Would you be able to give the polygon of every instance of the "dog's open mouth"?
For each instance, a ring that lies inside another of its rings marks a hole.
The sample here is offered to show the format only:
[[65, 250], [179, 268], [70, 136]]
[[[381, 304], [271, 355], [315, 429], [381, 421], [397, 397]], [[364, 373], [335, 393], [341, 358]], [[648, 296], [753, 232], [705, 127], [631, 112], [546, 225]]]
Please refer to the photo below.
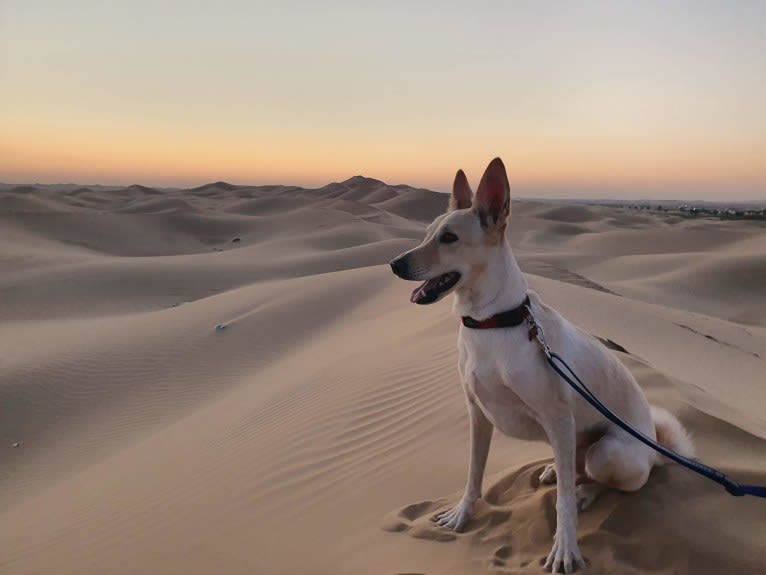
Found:
[[418, 304], [428, 304], [433, 303], [439, 299], [441, 295], [445, 293], [455, 286], [460, 278], [460, 273], [456, 272], [449, 272], [426, 281], [414, 290], [411, 296], [411, 302]]

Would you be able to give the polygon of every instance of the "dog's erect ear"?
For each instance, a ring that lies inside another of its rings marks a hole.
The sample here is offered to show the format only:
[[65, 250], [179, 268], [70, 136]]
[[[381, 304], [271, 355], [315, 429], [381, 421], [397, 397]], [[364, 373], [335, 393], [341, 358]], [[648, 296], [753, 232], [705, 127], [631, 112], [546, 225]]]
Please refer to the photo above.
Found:
[[455, 177], [453, 185], [452, 194], [450, 198], [448, 211], [452, 211], [460, 209], [465, 209], [471, 207], [473, 194], [465, 174], [462, 170], [458, 170]]
[[510, 212], [510, 188], [504, 164], [500, 158], [495, 158], [488, 166], [478, 187], [473, 208], [479, 215], [482, 227], [486, 229], [503, 227]]

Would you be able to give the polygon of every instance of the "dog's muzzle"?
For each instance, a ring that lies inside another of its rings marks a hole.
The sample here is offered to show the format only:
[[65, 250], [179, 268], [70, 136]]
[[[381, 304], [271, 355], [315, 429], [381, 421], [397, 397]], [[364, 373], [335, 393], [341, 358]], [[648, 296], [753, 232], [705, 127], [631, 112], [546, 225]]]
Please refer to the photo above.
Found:
[[[457, 283], [461, 277], [460, 273], [453, 271], [433, 277], [427, 280], [412, 292], [411, 298], [411, 302], [419, 304], [429, 304], [439, 300], [445, 293], [450, 291]], [[391, 261], [390, 265], [394, 274], [403, 279], [420, 281], [423, 278], [412, 277], [412, 271], [410, 268], [408, 255], [404, 255]]]
[[390, 263], [391, 268], [393, 273], [397, 276], [403, 279], [411, 279], [409, 276], [409, 264], [407, 260], [407, 256], [403, 256], [393, 260]]

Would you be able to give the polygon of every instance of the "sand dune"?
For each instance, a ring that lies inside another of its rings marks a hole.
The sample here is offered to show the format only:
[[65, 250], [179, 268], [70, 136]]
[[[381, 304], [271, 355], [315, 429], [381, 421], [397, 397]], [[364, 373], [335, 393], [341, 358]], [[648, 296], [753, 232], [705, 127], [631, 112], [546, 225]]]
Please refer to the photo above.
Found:
[[[459, 497], [466, 471], [467, 419], [455, 367], [456, 322], [447, 303], [421, 308], [408, 304], [410, 286], [394, 278], [384, 263], [420, 239], [425, 223], [445, 208], [444, 195], [356, 177], [315, 190], [284, 186], [245, 187], [219, 182], [191, 190], [22, 187], [0, 192], [0, 406], [0, 573], [230, 573], [455, 573], [539, 573], [553, 533], [554, 489], [536, 484], [537, 473], [552, 456], [548, 445], [497, 437], [490, 453], [485, 501], [463, 535], [434, 528], [427, 518]], [[510, 234], [533, 289], [583, 328], [626, 349], [618, 355], [635, 374], [651, 401], [678, 414], [695, 436], [701, 459], [746, 482], [766, 484], [766, 316], [764, 312], [766, 229], [758, 223], [691, 220], [615, 208], [516, 201]], [[655, 471], [645, 489], [633, 495], [610, 493], [580, 517], [579, 539], [591, 573], [761, 574], [765, 562], [766, 501], [737, 498], [673, 465]]]

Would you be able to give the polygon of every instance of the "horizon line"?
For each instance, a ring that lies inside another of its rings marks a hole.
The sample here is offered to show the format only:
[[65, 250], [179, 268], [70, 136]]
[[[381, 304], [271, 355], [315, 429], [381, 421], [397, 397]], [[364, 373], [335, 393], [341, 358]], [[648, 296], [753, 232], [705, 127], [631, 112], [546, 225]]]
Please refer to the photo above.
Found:
[[[357, 174], [342, 180], [334, 180], [320, 186], [308, 186], [295, 184], [275, 183], [251, 184], [239, 184], [220, 179], [196, 185], [184, 186], [149, 185], [136, 182], [129, 184], [124, 184], [65, 182], [48, 183], [36, 182], [0, 182], [0, 192], [9, 190], [9, 188], [29, 186], [34, 187], [50, 187], [75, 186], [84, 188], [95, 187], [121, 189], [137, 186], [162, 191], [188, 191], [223, 184], [241, 188], [253, 188], [278, 186], [299, 188], [307, 190], [317, 190], [333, 184], [343, 184], [357, 178], [378, 182], [389, 187], [405, 187], [440, 194], [447, 195], [451, 192], [403, 183], [391, 184], [378, 178]], [[760, 198], [728, 198], [724, 197], [710, 198], [688, 198], [669, 196], [655, 197], [627, 196], [623, 197], [603, 195], [581, 195], [558, 196], [512, 195], [512, 199], [523, 201], [527, 200], [542, 201], [606, 201], [623, 203], [638, 202], [672, 202], [687, 203], [694, 202], [711, 203], [715, 202], [742, 203], [757, 203], [766, 204], [766, 197]], [[549, 190], [554, 193], [561, 190], [561, 185]], [[593, 186], [594, 191], [603, 190], [604, 186]], [[572, 189], [582, 189], [583, 186], [574, 185]], [[522, 186], [522, 188], [537, 187], [543, 186]]]

